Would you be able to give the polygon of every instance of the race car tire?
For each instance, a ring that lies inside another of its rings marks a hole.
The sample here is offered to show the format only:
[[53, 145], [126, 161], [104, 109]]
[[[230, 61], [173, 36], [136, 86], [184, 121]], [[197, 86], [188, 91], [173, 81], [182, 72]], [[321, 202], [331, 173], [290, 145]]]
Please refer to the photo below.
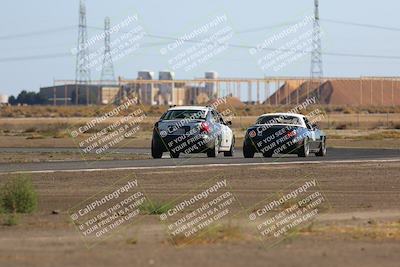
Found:
[[154, 159], [157, 159], [162, 158], [163, 152], [154, 142], [153, 140], [151, 148], [151, 154]]
[[243, 146], [243, 156], [246, 158], [253, 158], [255, 153], [255, 152], [254, 148], [245, 144]]
[[225, 157], [232, 157], [234, 154], [235, 149], [234, 147], [235, 143], [235, 139], [233, 137], [231, 144], [230, 149], [229, 151], [225, 151], [224, 154]]

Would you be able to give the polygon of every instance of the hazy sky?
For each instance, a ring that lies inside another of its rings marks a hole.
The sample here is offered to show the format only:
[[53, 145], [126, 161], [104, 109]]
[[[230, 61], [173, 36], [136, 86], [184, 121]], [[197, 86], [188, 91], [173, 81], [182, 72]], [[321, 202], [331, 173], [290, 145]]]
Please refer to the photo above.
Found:
[[[253, 77], [274, 76], [307, 76], [310, 72], [310, 54], [299, 57], [277, 70], [261, 68], [258, 60], [272, 51], [261, 51], [255, 55], [249, 54], [249, 47], [255, 46], [302, 20], [313, 12], [313, 0], [247, 1], [217, 1], [213, 0], [191, 1], [168, 0], [170, 1], [86, 0], [88, 32], [89, 38], [101, 33], [104, 17], [109, 16], [113, 25], [137, 15], [138, 19], [111, 36], [112, 40], [117, 40], [133, 29], [143, 28], [144, 37], [130, 46], [140, 45], [136, 48], [114, 61], [115, 75], [130, 78], [137, 78], [137, 71], [145, 69], [156, 71], [171, 69], [175, 66], [170, 62], [182, 56], [183, 52], [196, 44], [192, 42], [188, 42], [164, 55], [159, 52], [162, 48], [166, 49], [172, 43], [174, 38], [189, 34], [212, 22], [216, 18], [225, 16], [227, 20], [195, 38], [200, 41], [229, 26], [233, 33], [226, 41], [234, 46], [223, 47], [219, 52], [204, 58], [193, 68], [177, 68], [175, 72], [177, 78], [203, 77], [205, 71], [215, 70], [223, 77]], [[54, 79], [75, 79], [75, 57], [70, 51], [77, 46], [78, 0], [15, 0], [2, 2], [0, 13], [0, 94], [16, 94], [22, 89], [38, 91], [39, 87], [51, 85]], [[325, 76], [357, 76], [361, 75], [392, 76], [399, 74], [400, 60], [400, 22], [399, 18], [400, 2], [395, 0], [374, 1], [370, 0], [321, 0], [320, 7], [321, 25], [324, 33], [322, 39], [323, 59]], [[330, 20], [384, 26], [388, 28], [363, 27], [334, 23]], [[271, 45], [270, 48], [279, 48], [301, 34], [299, 32]], [[94, 65], [91, 71], [92, 80], [100, 79], [100, 73]], [[91, 51], [101, 50], [101, 41], [90, 47]], [[302, 34], [312, 28], [310, 23], [301, 29]], [[355, 55], [359, 56], [338, 56], [337, 53]], [[164, 39], [153, 37], [163, 35]], [[370, 55], [365, 57], [359, 55]]]

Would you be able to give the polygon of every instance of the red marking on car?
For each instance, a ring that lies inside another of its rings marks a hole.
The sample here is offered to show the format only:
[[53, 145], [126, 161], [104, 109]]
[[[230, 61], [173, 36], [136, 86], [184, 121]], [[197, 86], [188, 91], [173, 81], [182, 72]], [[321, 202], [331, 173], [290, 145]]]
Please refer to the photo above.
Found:
[[289, 131], [286, 135], [289, 137], [293, 137], [297, 135], [297, 134], [296, 130], [291, 130], [293, 131]]
[[200, 128], [200, 132], [204, 132], [209, 133], [211, 132], [211, 129], [208, 123], [206, 122], [202, 122]]

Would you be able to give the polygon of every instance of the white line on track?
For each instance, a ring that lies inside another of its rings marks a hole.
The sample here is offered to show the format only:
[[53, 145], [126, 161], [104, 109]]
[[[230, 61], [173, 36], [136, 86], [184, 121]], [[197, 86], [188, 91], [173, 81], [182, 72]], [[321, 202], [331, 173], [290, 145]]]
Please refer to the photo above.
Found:
[[104, 168], [99, 168], [77, 169], [55, 170], [24, 171], [0, 172], [0, 175], [3, 174], [21, 173], [19, 174], [30, 173], [32, 174], [37, 173], [45, 173], [68, 172], [86, 172], [109, 171], [134, 170], [144, 170], [167, 169], [194, 168], [215, 167], [224, 167], [247, 166], [265, 166], [272, 165], [276, 166], [283, 165], [290, 165], [313, 164], [325, 164], [366, 163], [379, 163], [396, 162], [400, 162], [400, 159], [397, 158], [393, 159], [371, 160], [343, 160], [321, 161], [307, 161], [285, 162], [274, 162], [252, 163], [233, 163], [215, 164], [193, 165], [160, 166], [138, 167], [126, 167]]

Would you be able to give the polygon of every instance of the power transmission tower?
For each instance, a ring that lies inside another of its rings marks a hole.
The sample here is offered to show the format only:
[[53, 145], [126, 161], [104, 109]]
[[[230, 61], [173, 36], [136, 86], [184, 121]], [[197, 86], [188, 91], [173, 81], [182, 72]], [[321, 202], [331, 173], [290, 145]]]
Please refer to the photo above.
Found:
[[110, 18], [106, 16], [105, 21], [104, 31], [105, 35], [105, 46], [103, 62], [101, 76], [101, 81], [114, 84], [116, 82], [115, 79], [115, 75], [114, 71], [112, 58], [111, 53], [111, 47], [110, 42], [111, 44], [110, 31]]
[[[78, 42], [77, 46], [76, 67], [76, 71], [75, 82], [76, 86], [75, 95], [75, 104], [78, 104], [80, 96], [79, 91], [82, 88], [79, 88], [78, 84], [89, 84], [91, 79], [90, 77], [89, 58], [89, 49], [87, 41], [88, 41], [87, 33], [86, 14], [86, 8], [84, 0], [80, 0], [79, 15], [79, 21]], [[89, 89], [86, 85], [86, 104], [89, 105]]]
[[90, 83], [91, 77], [90, 79], [89, 56], [89, 49], [87, 41], [88, 41], [87, 33], [86, 14], [86, 8], [84, 0], [80, 0], [79, 17], [79, 24], [78, 41], [76, 61], [76, 79], [75, 77], [76, 84], [86, 84]]
[[323, 73], [322, 53], [321, 38], [320, 18], [319, 15], [319, 0], [314, 0], [314, 14], [313, 35], [311, 57], [311, 82], [316, 81], [318, 81], [318, 88], [317, 92], [318, 98], [320, 95], [319, 89], [322, 83]]

